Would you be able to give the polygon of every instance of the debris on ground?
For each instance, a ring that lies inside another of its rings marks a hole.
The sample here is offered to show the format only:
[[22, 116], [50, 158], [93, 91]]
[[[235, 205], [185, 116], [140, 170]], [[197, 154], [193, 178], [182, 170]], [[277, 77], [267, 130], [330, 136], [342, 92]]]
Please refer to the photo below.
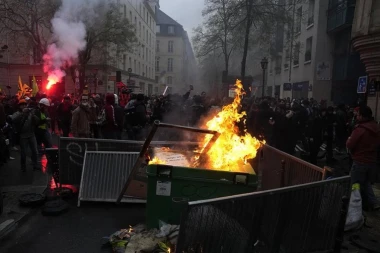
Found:
[[160, 230], [156, 229], [147, 229], [145, 225], [139, 225], [132, 227], [128, 229], [122, 229], [107, 237], [103, 237], [103, 245], [107, 244], [112, 246], [113, 252], [118, 253], [167, 253], [174, 252], [175, 246], [176, 245], [179, 232], [179, 225], [171, 225], [160, 221]]

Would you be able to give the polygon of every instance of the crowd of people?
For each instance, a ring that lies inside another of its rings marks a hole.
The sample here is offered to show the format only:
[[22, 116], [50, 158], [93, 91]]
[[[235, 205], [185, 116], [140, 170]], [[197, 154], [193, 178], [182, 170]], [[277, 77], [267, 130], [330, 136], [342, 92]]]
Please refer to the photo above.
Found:
[[[223, 106], [232, 102], [234, 98], [225, 98], [221, 100], [211, 98], [204, 92], [200, 95], [192, 95], [192, 86], [189, 91], [182, 95], [152, 96], [148, 97], [143, 94], [130, 94], [126, 104], [119, 103], [117, 94], [84, 94], [78, 100], [68, 95], [61, 98], [42, 96], [38, 98], [4, 98], [0, 107], [0, 125], [2, 129], [2, 142], [10, 141], [9, 145], [13, 147], [19, 144], [21, 156], [21, 170], [26, 171], [26, 159], [27, 149], [31, 150], [33, 169], [39, 169], [37, 156], [42, 147], [47, 148], [52, 147], [52, 135], [59, 135], [65, 137], [144, 140], [150, 124], [156, 120], [174, 124], [200, 127], [203, 118], [207, 118], [209, 114], [220, 110]], [[377, 148], [380, 143], [380, 137], [377, 124], [373, 118], [371, 109], [366, 106], [357, 106], [349, 107], [342, 104], [335, 107], [326, 105], [324, 101], [318, 102], [312, 99], [282, 99], [266, 97], [267, 98], [243, 98], [240, 110], [245, 112], [246, 118], [239, 125], [242, 131], [246, 128], [249, 133], [282, 151], [294, 155], [296, 146], [302, 146], [303, 158], [317, 165], [321, 146], [324, 142], [326, 149], [326, 164], [335, 164], [334, 153], [344, 153], [348, 147], [355, 180], [367, 185], [363, 191], [372, 198], [371, 206], [375, 205], [373, 192], [370, 184], [369, 174], [377, 170]], [[9, 149], [4, 145], [0, 145], [2, 162], [9, 158]]]

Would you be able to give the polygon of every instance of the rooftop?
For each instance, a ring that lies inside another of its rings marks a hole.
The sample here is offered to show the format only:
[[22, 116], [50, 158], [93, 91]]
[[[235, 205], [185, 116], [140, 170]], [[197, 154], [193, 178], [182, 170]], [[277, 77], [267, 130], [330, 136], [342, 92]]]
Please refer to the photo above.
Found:
[[157, 24], [174, 25], [183, 27], [182, 26], [182, 25], [177, 22], [169, 16], [159, 9], [157, 9], [156, 14]]

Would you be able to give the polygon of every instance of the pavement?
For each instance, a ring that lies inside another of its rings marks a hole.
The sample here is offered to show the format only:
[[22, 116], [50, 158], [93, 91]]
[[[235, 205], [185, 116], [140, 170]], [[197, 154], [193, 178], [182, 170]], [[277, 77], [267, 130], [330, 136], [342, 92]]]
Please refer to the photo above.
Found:
[[0, 187], [3, 200], [3, 212], [0, 216], [0, 239], [6, 236], [27, 220], [27, 218], [36, 210], [33, 208], [25, 207], [21, 207], [18, 200], [20, 196], [26, 193], [34, 193], [43, 194], [47, 187], [49, 177], [46, 170], [47, 161], [45, 156], [41, 157], [41, 171], [33, 171], [32, 168], [31, 161], [28, 157], [27, 164], [27, 170], [22, 173], [20, 166], [20, 155], [19, 151], [13, 150], [11, 152], [11, 156], [15, 160], [10, 160], [0, 168]]
[[59, 216], [53, 217], [42, 216], [41, 212], [37, 212], [13, 234], [0, 244], [0, 252], [5, 253], [94, 253], [113, 252], [110, 248], [103, 248], [101, 242], [102, 237], [108, 236], [117, 231], [123, 228], [129, 228], [129, 224], [133, 226], [145, 222], [145, 205], [139, 204], [123, 204], [119, 206], [114, 204], [96, 203], [83, 203], [80, 208], [75, 207], [77, 199], [75, 197], [69, 200], [70, 208], [68, 212]]

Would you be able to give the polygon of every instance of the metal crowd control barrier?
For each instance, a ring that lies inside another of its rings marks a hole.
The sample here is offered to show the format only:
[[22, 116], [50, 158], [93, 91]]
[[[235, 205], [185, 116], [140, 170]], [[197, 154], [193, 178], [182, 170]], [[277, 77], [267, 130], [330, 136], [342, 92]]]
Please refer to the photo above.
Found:
[[315, 165], [309, 163], [303, 160], [276, 149], [268, 145], [264, 145], [258, 154], [258, 169], [261, 176], [261, 190], [265, 190], [278, 188], [319, 181], [325, 179], [327, 168], [321, 168]]
[[[61, 184], [80, 185], [85, 153], [87, 151], [107, 151], [130, 152], [140, 152], [144, 143], [143, 141], [97, 139], [75, 138], [63, 137], [59, 139], [59, 168], [60, 172], [59, 179]], [[185, 145], [196, 145], [196, 143], [190, 142], [172, 142], [152, 141], [150, 145], [155, 146]]]
[[276, 189], [209, 200], [190, 202], [182, 215], [180, 230], [176, 253], [189, 252], [196, 253], [205, 252], [210, 253], [231, 252], [248, 253], [252, 252], [295, 253], [322, 252], [340, 252], [341, 243], [343, 239], [343, 233], [349, 199], [345, 196], [350, 196], [350, 177], [346, 176], [341, 178]]
[[[122, 188], [124, 183], [130, 174], [134, 164], [139, 156], [139, 152], [125, 152], [103, 151], [86, 151], [82, 173], [82, 178], [79, 191], [78, 202], [78, 208], [80, 205], [81, 201], [106, 202], [115, 202]], [[123, 202], [134, 203], [146, 203], [146, 200], [131, 198], [123, 199]]]

